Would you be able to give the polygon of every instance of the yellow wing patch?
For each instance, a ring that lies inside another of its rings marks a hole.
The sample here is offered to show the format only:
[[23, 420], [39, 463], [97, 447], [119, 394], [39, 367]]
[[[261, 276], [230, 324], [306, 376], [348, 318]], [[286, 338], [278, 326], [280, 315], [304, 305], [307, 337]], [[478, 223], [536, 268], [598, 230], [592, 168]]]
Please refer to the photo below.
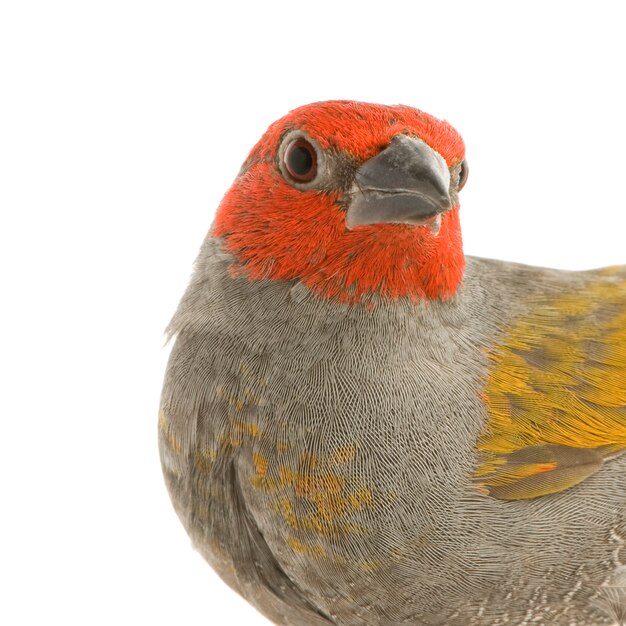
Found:
[[487, 493], [502, 499], [526, 499], [566, 489], [598, 470], [607, 457], [626, 450], [626, 268], [610, 268], [590, 275], [590, 281], [577, 291], [531, 297], [527, 314], [515, 321], [500, 345], [490, 352], [492, 367], [483, 393], [490, 417], [477, 445], [482, 457], [476, 473], [476, 480]]

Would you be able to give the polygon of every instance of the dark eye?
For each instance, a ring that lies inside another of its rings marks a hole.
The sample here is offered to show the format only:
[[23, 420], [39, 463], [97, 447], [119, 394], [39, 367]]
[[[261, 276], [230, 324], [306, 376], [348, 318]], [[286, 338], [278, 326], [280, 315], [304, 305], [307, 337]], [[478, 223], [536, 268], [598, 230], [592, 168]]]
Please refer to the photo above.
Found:
[[459, 192], [463, 188], [467, 180], [469, 172], [467, 160], [463, 160], [460, 165], [458, 188]]
[[304, 183], [312, 181], [315, 177], [317, 173], [317, 155], [313, 146], [306, 139], [300, 138], [291, 142], [285, 151], [283, 159], [285, 169], [288, 174], [295, 182]]

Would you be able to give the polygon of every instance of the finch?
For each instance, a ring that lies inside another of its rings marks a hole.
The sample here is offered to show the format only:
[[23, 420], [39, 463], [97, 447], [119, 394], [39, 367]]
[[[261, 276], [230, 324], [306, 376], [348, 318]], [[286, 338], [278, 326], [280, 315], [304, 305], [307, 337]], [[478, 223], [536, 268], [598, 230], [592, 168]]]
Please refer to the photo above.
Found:
[[584, 626], [626, 623], [626, 338], [626, 266], [581, 272], [559, 271], [463, 255], [458, 196], [469, 175], [463, 139], [450, 124], [410, 107], [331, 100], [300, 107], [271, 125], [250, 153], [221, 203], [198, 256], [193, 276], [167, 332], [176, 337], [165, 375], [159, 421], [160, 452], [166, 484], [177, 513], [198, 550], [223, 579], [275, 624], [295, 626], [347, 626], [547, 624]]

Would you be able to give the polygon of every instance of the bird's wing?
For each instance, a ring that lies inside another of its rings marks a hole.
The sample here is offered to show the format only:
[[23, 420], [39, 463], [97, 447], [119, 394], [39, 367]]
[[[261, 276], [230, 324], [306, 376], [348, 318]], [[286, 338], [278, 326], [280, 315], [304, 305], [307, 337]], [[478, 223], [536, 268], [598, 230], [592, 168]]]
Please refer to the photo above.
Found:
[[475, 475], [478, 485], [491, 496], [506, 500], [528, 499], [565, 490], [597, 471], [607, 459], [626, 450], [626, 267], [615, 267], [588, 274], [589, 280], [583, 287], [569, 291], [531, 297], [526, 314], [514, 322], [498, 345], [490, 351], [491, 369], [483, 392], [489, 418], [478, 442], [480, 461]]

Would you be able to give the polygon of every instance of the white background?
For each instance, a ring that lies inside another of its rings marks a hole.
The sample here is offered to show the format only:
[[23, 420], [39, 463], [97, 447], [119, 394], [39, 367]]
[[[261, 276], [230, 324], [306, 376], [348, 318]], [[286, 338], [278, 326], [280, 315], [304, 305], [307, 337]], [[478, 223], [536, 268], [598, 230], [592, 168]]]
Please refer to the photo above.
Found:
[[624, 94], [626, 47], [620, 2], [406, 2], [212, 2], [35, 2], [3, 1], [0, 10], [0, 253], [2, 323], [0, 431], [1, 508], [0, 519], [0, 624], [260, 624], [267, 623], [222, 583], [192, 549], [170, 506], [161, 478], [156, 445], [156, 419], [161, 380], [167, 355], [161, 334], [179, 299], [214, 210], [248, 152], [270, 122], [301, 103], [336, 98], [411, 104], [452, 122], [465, 137], [471, 177], [462, 195], [462, 217], [467, 253], [574, 269], [625, 262], [626, 98]]

